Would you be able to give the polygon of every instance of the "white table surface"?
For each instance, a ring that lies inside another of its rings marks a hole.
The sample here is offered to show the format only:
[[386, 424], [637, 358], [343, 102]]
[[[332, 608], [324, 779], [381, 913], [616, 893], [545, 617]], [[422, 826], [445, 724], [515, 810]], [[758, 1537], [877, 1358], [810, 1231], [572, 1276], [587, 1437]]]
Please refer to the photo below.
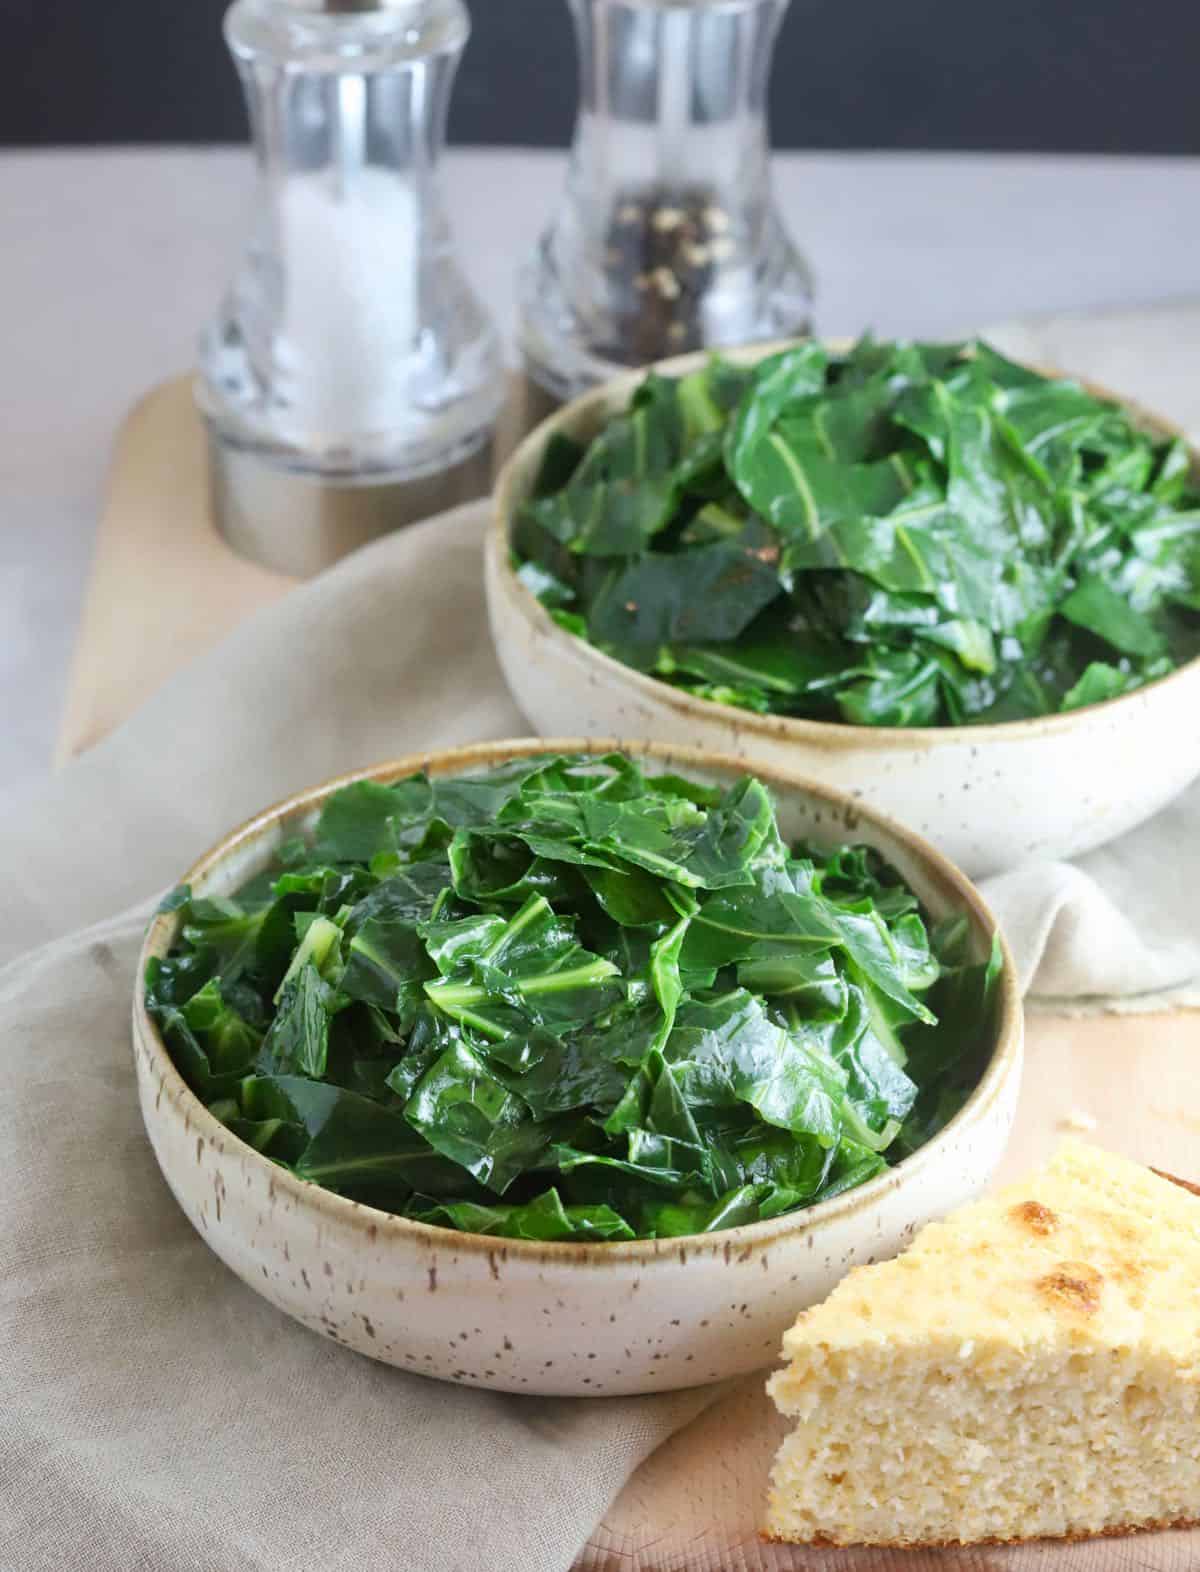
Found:
[[[112, 438], [128, 406], [153, 383], [188, 366], [196, 333], [231, 270], [243, 232], [251, 179], [248, 154], [235, 149], [21, 152], [0, 154], [0, 757], [0, 787], [49, 767]], [[1155, 304], [1200, 294], [1200, 159], [1133, 159], [939, 155], [789, 154], [777, 159], [777, 185], [783, 211], [818, 272], [818, 328], [826, 333], [942, 334], [1027, 314]], [[467, 272], [511, 334], [513, 275], [558, 195], [564, 160], [557, 153], [455, 150], [446, 159], [447, 200]]]

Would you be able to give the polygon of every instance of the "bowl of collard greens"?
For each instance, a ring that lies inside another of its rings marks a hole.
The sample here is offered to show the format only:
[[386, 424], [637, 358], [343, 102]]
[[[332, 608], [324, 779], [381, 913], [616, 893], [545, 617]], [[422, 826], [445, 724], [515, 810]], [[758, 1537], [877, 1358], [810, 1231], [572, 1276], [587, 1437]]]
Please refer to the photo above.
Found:
[[1013, 363], [983, 344], [880, 344], [868, 339], [846, 347], [810, 342], [679, 359], [598, 388], [545, 421], [517, 450], [501, 479], [486, 561], [489, 608], [496, 649], [517, 702], [538, 729], [610, 732], [702, 744], [761, 763], [779, 763], [861, 795], [929, 837], [974, 876], [1098, 846], [1148, 817], [1200, 773], [1200, 492], [1192, 452], [1167, 423], [1123, 407], [1101, 390]]
[[849, 1265], [898, 1249], [913, 1228], [979, 1191], [996, 1167], [1013, 1117], [1021, 1057], [1020, 1008], [1013, 968], [991, 917], [966, 879], [922, 841], [840, 794], [773, 769], [751, 777], [737, 760], [655, 744], [529, 741], [489, 744], [396, 762], [310, 791], [257, 817], [204, 857], [165, 902], [146, 935], [135, 1005], [134, 1038], [141, 1110], [161, 1169], [201, 1236], [249, 1285], [308, 1326], [373, 1357], [439, 1378], [515, 1391], [596, 1395], [674, 1389], [761, 1367], [799, 1306], [822, 1297]]

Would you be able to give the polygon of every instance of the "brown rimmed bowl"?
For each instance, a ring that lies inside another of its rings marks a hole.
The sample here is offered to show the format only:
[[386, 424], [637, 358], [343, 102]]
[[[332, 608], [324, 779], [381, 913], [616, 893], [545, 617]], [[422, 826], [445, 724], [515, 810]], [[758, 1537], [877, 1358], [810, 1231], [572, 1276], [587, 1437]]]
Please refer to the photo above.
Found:
[[[927, 1146], [860, 1188], [796, 1213], [710, 1235], [616, 1244], [532, 1243], [465, 1234], [417, 1223], [352, 1201], [290, 1175], [221, 1125], [186, 1086], [144, 1004], [142, 980], [148, 959], [166, 955], [178, 933], [179, 915], [165, 912], [151, 922], [139, 960], [133, 1011], [133, 1038], [141, 1112], [159, 1165], [185, 1214], [219, 1257], [251, 1287], [311, 1330], [388, 1364], [437, 1378], [500, 1390], [547, 1395], [610, 1395], [672, 1390], [753, 1371], [771, 1362], [798, 1310], [821, 1299], [851, 1266], [893, 1255], [921, 1225], [980, 1193], [997, 1168], [1014, 1117], [1022, 1056], [1022, 1014], [1014, 969], [1008, 950], [986, 1068], [964, 1107]], [[269, 864], [280, 842], [310, 827], [328, 795], [355, 779], [391, 782], [422, 768], [437, 776], [463, 774], [543, 752], [603, 753], [623, 747], [651, 773], [672, 770], [721, 785], [745, 772], [741, 761], [704, 751], [656, 744], [570, 739], [496, 742], [404, 758], [330, 781], [268, 809], [227, 836], [183, 876], [198, 895], [230, 895]], [[967, 878], [920, 838], [840, 793], [775, 767], [757, 771], [775, 796], [784, 835], [829, 845], [852, 839], [876, 847], [906, 879], [935, 919], [961, 911], [968, 918], [973, 955], [987, 957], [997, 928], [991, 914]]]
[[[1130, 694], [1070, 712], [992, 725], [921, 728], [871, 727], [756, 713], [711, 701], [632, 669], [558, 626], [514, 572], [510, 556], [514, 522], [531, 493], [548, 442], [558, 432], [585, 443], [621, 410], [646, 373], [642, 370], [620, 376], [567, 405], [537, 426], [511, 456], [496, 486], [494, 515], [486, 547], [486, 587], [493, 640], [509, 689], [537, 731], [640, 736], [714, 750], [746, 759], [753, 768], [779, 766], [838, 787], [912, 826], [976, 878], [1035, 862], [1071, 857], [1112, 840], [1150, 817], [1200, 775], [1200, 657]], [[1179, 429], [1091, 382], [1084, 385], [1099, 397], [1123, 404], [1138, 423], [1158, 436], [1180, 436]], [[707, 356], [694, 353], [663, 362], [653, 369], [675, 377], [701, 367]], [[727, 352], [727, 358], [750, 364], [787, 346], [776, 343]]]

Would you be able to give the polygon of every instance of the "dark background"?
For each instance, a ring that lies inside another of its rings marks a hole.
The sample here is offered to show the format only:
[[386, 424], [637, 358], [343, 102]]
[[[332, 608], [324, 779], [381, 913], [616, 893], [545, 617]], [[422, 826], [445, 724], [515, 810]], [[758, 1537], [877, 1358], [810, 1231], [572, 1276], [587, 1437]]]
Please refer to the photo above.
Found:
[[[1190, 0], [793, 0], [778, 46], [772, 96], [773, 135], [778, 145], [818, 148], [912, 148], [1200, 154], [1200, 2]], [[5, 45], [0, 56], [0, 144], [237, 140], [246, 134], [239, 90], [219, 32], [225, 0], [0, 0]], [[475, 25], [453, 102], [451, 138], [461, 142], [563, 145], [569, 137], [575, 94], [571, 30], [564, 0], [468, 0]]]

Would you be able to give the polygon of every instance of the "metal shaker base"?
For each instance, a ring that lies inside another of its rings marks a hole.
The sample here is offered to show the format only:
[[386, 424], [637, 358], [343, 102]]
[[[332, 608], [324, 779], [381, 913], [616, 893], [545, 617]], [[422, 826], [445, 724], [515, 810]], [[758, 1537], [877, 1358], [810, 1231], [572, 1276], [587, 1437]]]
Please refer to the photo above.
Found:
[[487, 495], [491, 486], [492, 455], [489, 441], [449, 469], [404, 480], [375, 483], [332, 480], [274, 466], [253, 453], [228, 446], [208, 427], [208, 441], [211, 508], [218, 531], [238, 553], [280, 573], [300, 578], [311, 577], [368, 541], [457, 505]]

